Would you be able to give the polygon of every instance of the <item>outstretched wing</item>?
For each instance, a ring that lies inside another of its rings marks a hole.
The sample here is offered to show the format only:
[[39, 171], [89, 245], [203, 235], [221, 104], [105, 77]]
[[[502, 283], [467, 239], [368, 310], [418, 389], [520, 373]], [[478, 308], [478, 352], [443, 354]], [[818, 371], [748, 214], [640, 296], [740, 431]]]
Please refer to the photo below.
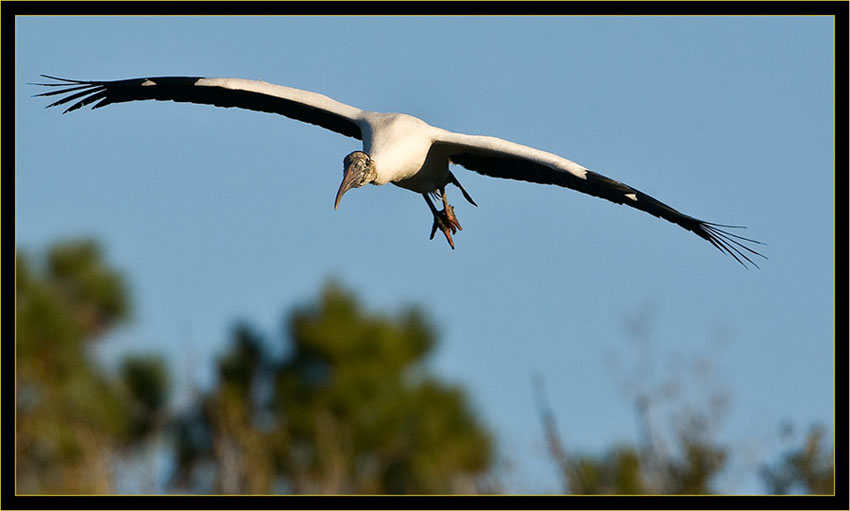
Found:
[[364, 112], [357, 108], [341, 103], [321, 94], [277, 85], [261, 81], [232, 78], [172, 77], [157, 77], [107, 81], [80, 81], [41, 75], [57, 83], [39, 83], [35, 85], [60, 88], [36, 96], [63, 96], [47, 107], [71, 104], [63, 113], [69, 112], [94, 103], [93, 109], [116, 103], [145, 100], [154, 100], [184, 102], [213, 105], [220, 107], [234, 107], [278, 114], [325, 128], [347, 136], [362, 139], [361, 129], [358, 123]]
[[746, 243], [761, 244], [760, 242], [731, 233], [720, 228], [741, 228], [737, 226], [721, 225], [703, 221], [682, 213], [667, 205], [625, 184], [591, 171], [577, 163], [548, 152], [493, 137], [469, 135], [440, 130], [435, 130], [435, 146], [445, 153], [453, 163], [487, 176], [561, 186], [643, 211], [676, 224], [696, 234], [735, 259], [746, 267], [746, 263], [759, 267], [750, 256], [766, 257], [744, 244]]

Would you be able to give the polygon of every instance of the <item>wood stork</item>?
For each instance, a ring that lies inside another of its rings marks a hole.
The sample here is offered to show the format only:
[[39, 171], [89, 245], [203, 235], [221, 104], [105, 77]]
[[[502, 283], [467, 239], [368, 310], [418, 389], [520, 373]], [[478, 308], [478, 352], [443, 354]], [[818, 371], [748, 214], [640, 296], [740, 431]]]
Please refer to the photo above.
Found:
[[[746, 267], [748, 263], [758, 267], [750, 256], [765, 257], [743, 243], [761, 243], [720, 229], [741, 227], [706, 222], [684, 214], [627, 185], [594, 172], [577, 163], [547, 152], [494, 137], [456, 133], [432, 126], [417, 118], [406, 114], [371, 112], [341, 103], [321, 94], [254, 80], [230, 78], [176, 77], [154, 77], [107, 81], [82, 81], [41, 75], [54, 82], [34, 84], [59, 88], [35, 96], [62, 96], [47, 107], [72, 103], [63, 113], [94, 103], [93, 109], [116, 103], [151, 99], [234, 107], [279, 114], [316, 125], [363, 141], [363, 150], [350, 153], [345, 157], [343, 179], [334, 199], [335, 210], [346, 191], [368, 184], [380, 185], [391, 183], [421, 194], [430, 208], [433, 218], [430, 238], [440, 229], [454, 250], [453, 234], [462, 229], [446, 196], [446, 185], [452, 184], [458, 187], [467, 201], [477, 205], [448, 168], [453, 163], [487, 176], [558, 185], [646, 212], [674, 223], [698, 235]], [[438, 211], [431, 200], [431, 196], [442, 201], [443, 208]]]

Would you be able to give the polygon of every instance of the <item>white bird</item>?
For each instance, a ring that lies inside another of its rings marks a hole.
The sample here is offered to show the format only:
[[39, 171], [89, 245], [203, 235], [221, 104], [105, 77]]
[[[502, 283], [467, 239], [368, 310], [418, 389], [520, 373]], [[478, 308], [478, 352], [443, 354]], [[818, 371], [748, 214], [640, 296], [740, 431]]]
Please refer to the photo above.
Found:
[[[80, 81], [41, 75], [57, 82], [35, 84], [60, 88], [36, 96], [66, 95], [47, 107], [72, 103], [63, 113], [94, 103], [93, 109], [116, 103], [143, 100], [166, 100], [232, 107], [279, 114], [322, 127], [363, 141], [363, 150], [350, 153], [344, 158], [344, 177], [333, 202], [336, 210], [345, 191], [368, 184], [380, 185], [391, 183], [421, 194], [425, 199], [433, 215], [431, 239], [439, 228], [454, 250], [453, 234], [462, 229], [446, 196], [445, 187], [451, 183], [458, 187], [467, 201], [477, 205], [448, 168], [453, 163], [487, 176], [558, 185], [646, 212], [674, 223], [698, 235], [745, 266], [749, 263], [758, 267], [748, 255], [764, 256], [742, 243], [761, 243], [720, 229], [741, 227], [709, 223], [684, 214], [629, 186], [594, 172], [577, 163], [551, 153], [494, 137], [462, 134], [435, 127], [411, 115], [367, 111], [341, 103], [321, 94], [254, 80], [230, 78], [176, 77], [155, 77], [108, 81]], [[441, 199], [444, 209], [437, 210], [430, 196]]]

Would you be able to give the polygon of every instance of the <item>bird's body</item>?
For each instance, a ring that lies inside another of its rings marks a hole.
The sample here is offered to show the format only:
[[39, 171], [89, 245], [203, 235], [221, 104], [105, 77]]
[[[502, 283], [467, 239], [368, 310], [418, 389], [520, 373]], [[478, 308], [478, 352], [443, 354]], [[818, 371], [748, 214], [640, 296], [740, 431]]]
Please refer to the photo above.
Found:
[[448, 173], [448, 160], [445, 156], [441, 158], [428, 158], [433, 142], [434, 128], [420, 119], [406, 114], [392, 113], [365, 112], [359, 123], [363, 134], [363, 151], [371, 157], [377, 169], [377, 178], [373, 183], [380, 186], [391, 182], [401, 187], [420, 193], [428, 193], [446, 184]]
[[[434, 217], [431, 238], [439, 227], [454, 249], [452, 236], [460, 227], [445, 194], [447, 184], [457, 185], [470, 203], [476, 204], [449, 169], [449, 164], [457, 164], [484, 175], [562, 186], [644, 211], [674, 223], [702, 237], [743, 264], [755, 264], [747, 254], [762, 256], [741, 242], [759, 243], [719, 229], [720, 225], [702, 221], [684, 214], [629, 186], [591, 171], [579, 164], [554, 154], [494, 137], [456, 133], [432, 126], [420, 119], [407, 114], [371, 112], [341, 103], [321, 94], [255, 80], [232, 78], [159, 77], [109, 81], [80, 81], [44, 76], [61, 83], [45, 83], [40, 85], [62, 88], [38, 96], [66, 95], [49, 106], [74, 102], [65, 113], [93, 103], [95, 108], [122, 102], [153, 99], [206, 104], [222, 107], [236, 107], [278, 114], [317, 125], [344, 135], [363, 140], [363, 150], [346, 155], [344, 178], [336, 195], [335, 208], [347, 190], [368, 184], [383, 185], [389, 183], [424, 195]], [[438, 211], [430, 200], [433, 195], [441, 198], [445, 208]]]

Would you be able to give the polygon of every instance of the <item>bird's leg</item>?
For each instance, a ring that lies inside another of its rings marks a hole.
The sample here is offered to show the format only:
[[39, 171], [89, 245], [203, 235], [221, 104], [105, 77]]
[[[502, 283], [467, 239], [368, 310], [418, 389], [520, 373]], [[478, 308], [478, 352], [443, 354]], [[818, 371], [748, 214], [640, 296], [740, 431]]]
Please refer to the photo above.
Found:
[[457, 218], [454, 214], [454, 210], [452, 205], [448, 204], [445, 192], [445, 187], [440, 188], [440, 194], [444, 207], [443, 211], [454, 233], [456, 228], [458, 230], [463, 230]]
[[422, 194], [434, 217], [434, 221], [431, 228], [430, 239], [433, 239], [438, 228], [443, 232], [451, 248], [455, 248], [453, 243], [452, 234], [461, 228], [456, 218], [453, 213], [453, 208], [447, 204], [444, 194], [443, 195], [444, 209], [440, 211], [437, 210], [427, 193]]

